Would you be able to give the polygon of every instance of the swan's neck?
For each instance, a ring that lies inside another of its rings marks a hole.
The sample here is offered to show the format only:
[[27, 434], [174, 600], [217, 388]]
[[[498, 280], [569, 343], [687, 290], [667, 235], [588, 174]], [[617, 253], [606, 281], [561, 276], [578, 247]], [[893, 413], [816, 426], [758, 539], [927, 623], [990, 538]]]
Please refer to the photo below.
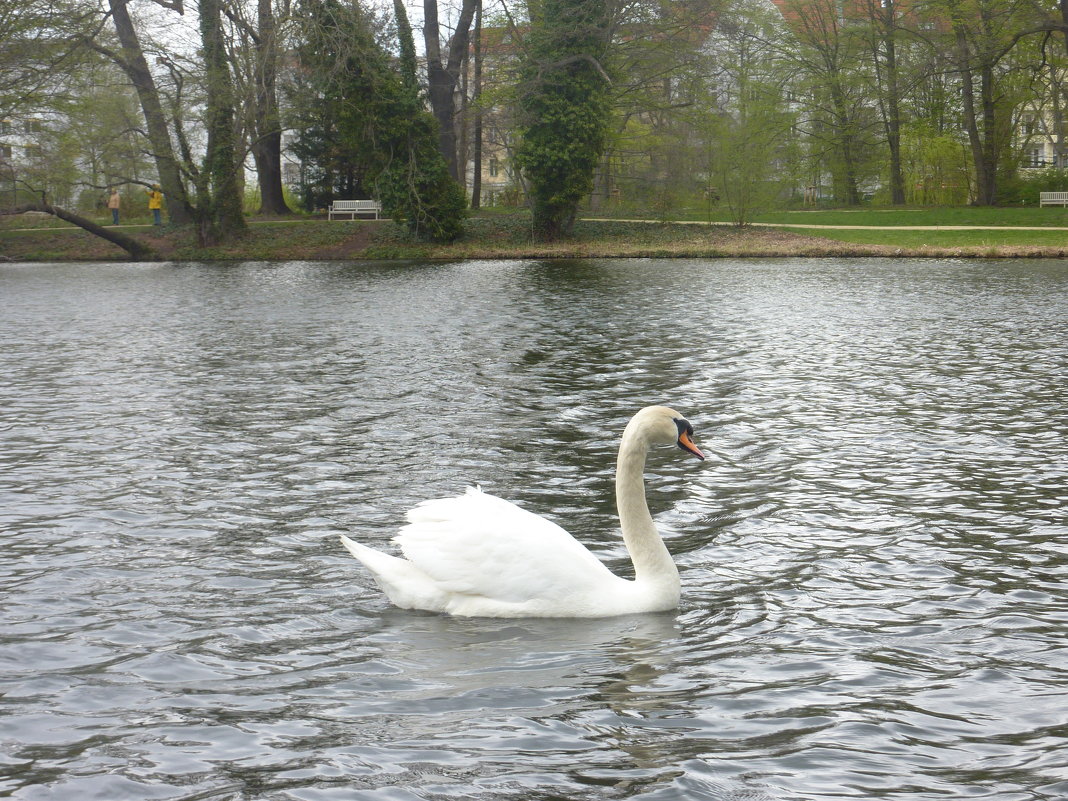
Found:
[[633, 561], [636, 581], [656, 583], [667, 592], [678, 592], [680, 582], [678, 571], [656, 528], [647, 504], [643, 474], [648, 445], [637, 431], [626, 430], [618, 453], [616, 480], [616, 499], [623, 539]]

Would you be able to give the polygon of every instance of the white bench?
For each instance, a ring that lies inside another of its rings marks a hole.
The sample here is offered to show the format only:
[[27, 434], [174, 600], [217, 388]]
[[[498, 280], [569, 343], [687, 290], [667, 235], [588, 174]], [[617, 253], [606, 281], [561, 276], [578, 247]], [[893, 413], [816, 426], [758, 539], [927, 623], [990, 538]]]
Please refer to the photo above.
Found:
[[373, 214], [375, 220], [377, 220], [381, 211], [381, 205], [378, 201], [368, 199], [366, 200], [337, 200], [333, 201], [328, 213], [328, 219], [332, 220], [337, 215], [349, 215], [348, 219], [355, 219], [357, 215]]
[[1068, 206], [1068, 192], [1040, 192], [1040, 206], [1051, 205], [1055, 205]]

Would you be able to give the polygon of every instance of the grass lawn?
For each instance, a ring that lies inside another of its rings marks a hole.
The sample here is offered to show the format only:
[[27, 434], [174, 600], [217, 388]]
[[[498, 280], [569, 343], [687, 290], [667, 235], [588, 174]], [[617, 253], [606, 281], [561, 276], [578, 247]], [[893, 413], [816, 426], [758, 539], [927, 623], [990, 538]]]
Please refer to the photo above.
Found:
[[1014, 207], [1010, 208], [990, 207], [949, 207], [926, 209], [865, 209], [854, 211], [808, 211], [782, 212], [760, 216], [760, 221], [787, 223], [807, 223], [828, 225], [925, 226], [1019, 226], [1068, 227], [1068, 210], [1060, 207]]
[[[1000, 209], [942, 208], [934, 209], [878, 209], [790, 212], [761, 215], [760, 222], [776, 224], [790, 223], [791, 227], [752, 226], [741, 230], [732, 226], [603, 219], [580, 220], [570, 238], [549, 244], [532, 241], [529, 213], [520, 211], [484, 213], [469, 219], [465, 236], [450, 246], [412, 241], [403, 228], [388, 221], [330, 221], [306, 217], [281, 220], [252, 220], [247, 233], [215, 248], [198, 248], [192, 230], [136, 224], [122, 229], [154, 249], [158, 260], [265, 260], [562, 258], [631, 257], [778, 257], [801, 256], [1037, 257], [1062, 258], [1068, 251], [1068, 230], [1051, 230], [1058, 225], [1068, 229], [1068, 210], [1024, 208]], [[78, 228], [41, 214], [0, 217], [0, 261], [82, 261], [125, 260], [123, 250]], [[984, 226], [974, 230], [912, 230], [889, 225], [963, 225]], [[879, 225], [885, 228], [803, 228], [796, 225]], [[1000, 230], [992, 227], [1016, 226], [1016, 230]], [[1041, 230], [1023, 230], [1020, 226], [1035, 226]]]
[[[753, 222], [801, 225], [927, 226], [1019, 226], [1068, 227], [1068, 209], [1060, 207], [944, 207], [922, 208], [892, 208], [863, 207], [856, 209], [804, 210], [764, 212], [753, 216]], [[708, 221], [707, 213], [698, 209], [678, 213], [673, 219], [681, 220]], [[721, 207], [712, 209], [712, 221], [731, 222], [729, 210]]]
[[949, 230], [837, 229], [817, 229], [789, 228], [794, 233], [850, 243], [889, 246], [912, 249], [935, 248], [988, 248], [1005, 247], [1022, 248], [1031, 247], [1068, 249], [1068, 230]]

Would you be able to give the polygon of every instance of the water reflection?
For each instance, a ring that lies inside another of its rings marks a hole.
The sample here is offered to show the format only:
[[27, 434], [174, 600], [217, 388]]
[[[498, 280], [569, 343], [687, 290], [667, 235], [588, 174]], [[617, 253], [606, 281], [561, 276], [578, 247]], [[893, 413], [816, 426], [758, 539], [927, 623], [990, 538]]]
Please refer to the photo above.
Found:
[[[0, 527], [4, 532], [0, 682], [5, 702], [0, 793], [14, 798], [501, 799], [677, 798], [818, 801], [846, 796], [916, 801], [954, 796], [1027, 801], [1068, 796], [1063, 705], [1068, 414], [1064, 405], [1067, 266], [1061, 262], [675, 262], [630, 261], [554, 263], [0, 266], [0, 402], [5, 410], [0, 458]], [[396, 611], [335, 541], [340, 530], [384, 548], [411, 504], [477, 483], [571, 529], [620, 573], [627, 569], [614, 514], [612, 475], [619, 431], [636, 406], [664, 400], [687, 412], [710, 459], [699, 467], [659, 452], [649, 461], [649, 503], [681, 568], [685, 592], [679, 614], [600, 621], [468, 621]]]

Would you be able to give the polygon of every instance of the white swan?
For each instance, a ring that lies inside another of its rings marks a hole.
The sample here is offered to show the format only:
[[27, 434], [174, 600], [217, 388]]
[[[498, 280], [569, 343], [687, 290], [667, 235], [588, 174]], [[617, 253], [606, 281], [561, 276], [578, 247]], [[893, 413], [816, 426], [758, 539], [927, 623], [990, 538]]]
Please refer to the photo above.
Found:
[[562, 528], [507, 501], [471, 488], [462, 496], [423, 502], [407, 513], [408, 522], [395, 538], [406, 558], [398, 558], [364, 546], [342, 535], [343, 546], [369, 569], [380, 587], [397, 607], [476, 617], [602, 617], [676, 609], [680, 595], [680, 575], [654, 524], [646, 502], [643, 475], [646, 453], [652, 444], [675, 444], [700, 459], [705, 458], [692, 439], [693, 428], [681, 414], [664, 406], [650, 406], [639, 411], [624, 429], [617, 462], [616, 497], [623, 538], [634, 565], [635, 580], [620, 579]]

